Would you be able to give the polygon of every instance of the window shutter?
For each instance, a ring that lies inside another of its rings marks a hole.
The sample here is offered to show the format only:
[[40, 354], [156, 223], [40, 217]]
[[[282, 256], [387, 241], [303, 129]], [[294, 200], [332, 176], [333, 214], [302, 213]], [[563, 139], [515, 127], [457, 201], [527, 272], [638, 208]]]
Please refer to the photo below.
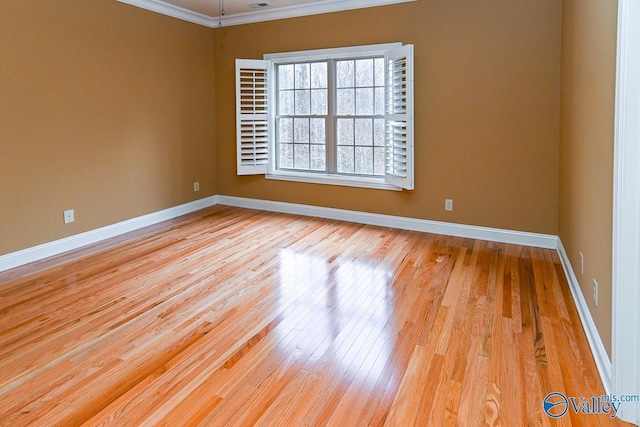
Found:
[[414, 116], [413, 87], [414, 83], [413, 66], [413, 45], [407, 45], [387, 51], [385, 57], [387, 78], [385, 102], [386, 106], [386, 141], [385, 158], [386, 162], [385, 181], [390, 184], [409, 190], [414, 189], [414, 124], [413, 120]]
[[237, 155], [237, 175], [267, 174], [269, 165], [269, 138], [270, 128], [269, 124], [268, 81], [268, 61], [256, 60], [236, 59], [236, 121]]

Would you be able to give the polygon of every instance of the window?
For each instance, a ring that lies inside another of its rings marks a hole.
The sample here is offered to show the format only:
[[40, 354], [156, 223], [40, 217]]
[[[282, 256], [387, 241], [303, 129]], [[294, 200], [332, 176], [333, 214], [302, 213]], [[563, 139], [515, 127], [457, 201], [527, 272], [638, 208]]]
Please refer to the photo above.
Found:
[[276, 123], [275, 146], [277, 155], [276, 160], [276, 169], [281, 170], [286, 169], [290, 170], [307, 171], [311, 170], [327, 172], [327, 150], [326, 131], [329, 118], [328, 97], [328, 61], [311, 63], [279, 64], [275, 65], [276, 79]]
[[236, 59], [237, 147], [238, 174], [265, 174], [271, 178], [380, 188], [413, 189], [413, 49], [412, 45], [389, 44], [383, 45], [266, 55], [264, 61]]

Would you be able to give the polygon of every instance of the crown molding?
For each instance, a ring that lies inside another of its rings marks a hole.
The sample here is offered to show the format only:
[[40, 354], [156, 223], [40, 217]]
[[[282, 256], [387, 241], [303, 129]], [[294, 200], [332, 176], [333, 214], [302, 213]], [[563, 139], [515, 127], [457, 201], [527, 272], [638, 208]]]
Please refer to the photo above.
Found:
[[[417, 1], [418, 0], [320, 0], [315, 2], [303, 4], [298, 6], [291, 6], [269, 9], [264, 9], [259, 11], [230, 15], [222, 17], [221, 22], [223, 26], [229, 26], [283, 19], [320, 14], [365, 8], [389, 5], [393, 4]], [[213, 22], [218, 23], [218, 17], [215, 17]]]
[[263, 9], [259, 11], [228, 15], [220, 17], [216, 16], [209, 16], [199, 13], [158, 0], [117, 0], [117, 1], [165, 15], [212, 28], [216, 27], [221, 23], [223, 27], [290, 18], [320, 14], [388, 5], [417, 1], [418, 0], [321, 0], [296, 6], [290, 6], [268, 9]]
[[116, 1], [154, 12], [204, 26], [211, 27], [217, 24], [218, 21], [209, 16], [199, 13], [159, 0], [118, 0]]

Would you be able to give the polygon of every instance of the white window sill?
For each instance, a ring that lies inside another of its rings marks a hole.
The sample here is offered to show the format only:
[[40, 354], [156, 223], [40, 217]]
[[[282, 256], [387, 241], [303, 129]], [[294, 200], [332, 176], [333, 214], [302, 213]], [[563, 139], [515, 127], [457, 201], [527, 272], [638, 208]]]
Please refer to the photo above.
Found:
[[351, 176], [313, 173], [279, 171], [275, 171], [265, 175], [267, 179], [323, 184], [365, 188], [387, 190], [398, 191], [402, 191], [402, 188], [384, 182], [384, 178], [359, 177]]

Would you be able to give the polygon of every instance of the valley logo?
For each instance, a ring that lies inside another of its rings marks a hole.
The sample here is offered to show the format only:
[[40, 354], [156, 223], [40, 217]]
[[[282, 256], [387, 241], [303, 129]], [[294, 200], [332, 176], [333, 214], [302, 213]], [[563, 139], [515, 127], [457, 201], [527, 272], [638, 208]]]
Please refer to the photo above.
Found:
[[546, 414], [550, 417], [555, 418], [559, 418], [563, 416], [568, 410], [569, 406], [568, 399], [562, 394], [558, 392], [552, 392], [547, 395], [543, 401], [543, 408]]
[[608, 396], [601, 396], [588, 398], [582, 397], [568, 397], [561, 393], [557, 392], [551, 392], [543, 399], [543, 410], [550, 418], [559, 418], [563, 416], [570, 410], [577, 414], [606, 414], [613, 418], [615, 418], [622, 402], [610, 399]]

